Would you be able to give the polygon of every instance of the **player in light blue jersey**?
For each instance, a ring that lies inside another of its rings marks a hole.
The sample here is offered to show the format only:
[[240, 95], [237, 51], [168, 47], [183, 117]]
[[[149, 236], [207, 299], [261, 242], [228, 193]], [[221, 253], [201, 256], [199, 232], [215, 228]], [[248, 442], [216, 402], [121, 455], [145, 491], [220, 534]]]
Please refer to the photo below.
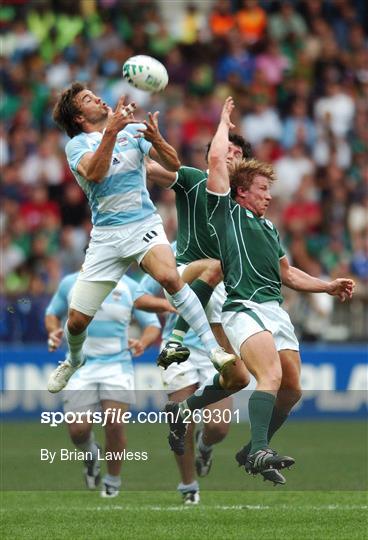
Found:
[[[70, 168], [87, 197], [92, 211], [93, 229], [85, 260], [73, 290], [65, 332], [69, 350], [66, 360], [51, 374], [48, 384], [49, 392], [58, 392], [65, 386], [70, 377], [84, 362], [82, 350], [87, 328], [104, 299], [111, 291], [134, 260], [163, 286], [170, 295], [177, 310], [200, 337], [213, 363], [220, 371], [236, 358], [219, 348], [205, 315], [202, 305], [195, 294], [179, 275], [173, 254], [162, 225], [162, 221], [150, 199], [146, 185], [145, 156], [149, 156], [170, 171], [175, 171], [181, 166], [176, 152], [164, 139], [158, 130], [158, 112], [149, 115], [149, 120], [142, 123], [136, 122], [133, 115], [135, 103], [124, 105], [124, 97], [120, 98], [115, 111], [81, 83], [75, 82], [62, 93], [55, 106], [53, 117], [58, 124], [71, 138], [66, 147], [66, 154]], [[187, 357], [188, 351], [183, 349], [183, 357]]]
[[[197, 504], [199, 500], [199, 485], [195, 475], [195, 468], [199, 477], [205, 476], [209, 473], [212, 463], [213, 445], [220, 442], [227, 435], [230, 425], [224, 421], [223, 410], [231, 410], [232, 400], [228, 397], [209, 406], [208, 419], [204, 424], [203, 430], [197, 430], [196, 437], [197, 445], [197, 453], [195, 457], [194, 446], [194, 424], [190, 424], [186, 436], [185, 451], [183, 455], [175, 455], [181, 478], [177, 489], [182, 495], [184, 504]], [[205, 351], [199, 339], [193, 331], [189, 330], [184, 339], [184, 345], [190, 349], [190, 357], [186, 362], [178, 364], [172, 364], [165, 370], [160, 367], [163, 386], [169, 397], [173, 401], [178, 402], [186, 398], [198, 389], [205, 381], [212, 380], [216, 372]], [[163, 347], [172, 331], [177, 319], [177, 315], [168, 300], [158, 297], [162, 291], [161, 285], [150, 276], [144, 276], [135, 292], [135, 306], [140, 309], [166, 314], [166, 320], [162, 335]]]
[[[104, 301], [88, 329], [88, 335], [83, 346], [85, 365], [70, 378], [63, 395], [64, 412], [91, 411], [113, 411], [105, 428], [105, 450], [109, 452], [119, 452], [121, 456], [126, 446], [126, 439], [124, 431], [124, 424], [118, 421], [118, 411], [126, 412], [130, 403], [134, 403], [134, 373], [132, 357], [140, 355], [158, 338], [161, 328], [160, 322], [155, 314], [134, 309], [133, 302], [138, 284], [128, 276], [124, 276]], [[78, 273], [67, 276], [62, 280], [46, 311], [45, 324], [49, 336], [48, 341], [49, 350], [54, 352], [61, 344], [63, 333], [61, 322], [67, 314], [73, 287], [77, 281]], [[100, 480], [100, 446], [95, 442], [91, 423], [86, 422], [68, 424], [69, 434], [76, 447], [85, 453], [85, 476], [87, 487], [94, 490]], [[103, 487], [101, 493], [102, 497], [113, 497], [118, 495], [121, 483], [121, 459], [106, 460], [107, 472], [103, 479]], [[128, 330], [132, 318], [136, 319], [142, 330], [140, 339], [128, 339]]]

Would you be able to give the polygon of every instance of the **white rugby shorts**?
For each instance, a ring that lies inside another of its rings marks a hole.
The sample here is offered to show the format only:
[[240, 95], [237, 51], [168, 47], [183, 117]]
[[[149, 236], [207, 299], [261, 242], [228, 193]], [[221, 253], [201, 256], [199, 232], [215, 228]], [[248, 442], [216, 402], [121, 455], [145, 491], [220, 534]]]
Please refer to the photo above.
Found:
[[140, 264], [144, 257], [151, 248], [157, 245], [170, 245], [162, 224], [162, 218], [157, 214], [153, 215], [143, 220], [127, 224], [120, 227], [93, 227], [91, 235], [91, 239], [86, 254], [85, 260], [83, 264], [77, 280], [90, 281], [98, 281], [113, 282], [117, 283], [126, 272], [132, 262], [135, 261]]
[[277, 301], [273, 301], [262, 303], [257, 303], [247, 300], [245, 300], [240, 303], [244, 307], [244, 311], [235, 312], [233, 311], [224, 311], [222, 314], [222, 324], [225, 332], [235, 352], [239, 355], [242, 344], [250, 337], [262, 331], [266, 330], [270, 331], [274, 339], [277, 351], [288, 349], [298, 351], [299, 349], [299, 344], [294, 332], [294, 328], [290, 320], [288, 313], [281, 307]]
[[169, 394], [195, 384], [201, 385], [208, 379], [218, 373], [209, 358], [204, 351], [190, 347], [190, 356], [188, 360], [179, 364], [171, 364], [166, 370], [160, 367], [162, 381], [164, 389]]
[[134, 374], [133, 369], [124, 371], [122, 362], [94, 362], [92, 361], [83, 366], [74, 373], [63, 392], [63, 400], [64, 412], [83, 412], [88, 410], [95, 411], [101, 410], [101, 400], [110, 400], [122, 403], [130, 404], [135, 403], [134, 382]]

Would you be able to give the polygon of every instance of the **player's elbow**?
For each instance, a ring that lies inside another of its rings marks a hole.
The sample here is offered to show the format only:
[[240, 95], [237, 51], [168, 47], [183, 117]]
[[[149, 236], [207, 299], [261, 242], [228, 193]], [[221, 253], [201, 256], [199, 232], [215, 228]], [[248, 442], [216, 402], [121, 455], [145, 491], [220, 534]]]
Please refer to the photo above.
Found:
[[177, 158], [173, 160], [173, 162], [169, 165], [170, 166], [165, 168], [171, 172], [177, 172], [181, 166], [181, 163], [179, 159]]
[[104, 177], [99, 175], [93, 174], [87, 174], [86, 179], [89, 182], [96, 183], [98, 184], [103, 182]]
[[223, 165], [225, 161], [223, 152], [219, 151], [221, 150], [216, 148], [213, 149], [211, 148], [208, 158], [208, 162], [209, 168], [213, 169], [217, 169]]
[[140, 310], [144, 310], [146, 307], [146, 303], [144, 301], [143, 296], [142, 296], [138, 298], [134, 301], [134, 308]]
[[295, 287], [293, 276], [291, 271], [289, 270], [285, 271], [281, 271], [281, 280], [283, 285], [288, 287], [294, 289]]

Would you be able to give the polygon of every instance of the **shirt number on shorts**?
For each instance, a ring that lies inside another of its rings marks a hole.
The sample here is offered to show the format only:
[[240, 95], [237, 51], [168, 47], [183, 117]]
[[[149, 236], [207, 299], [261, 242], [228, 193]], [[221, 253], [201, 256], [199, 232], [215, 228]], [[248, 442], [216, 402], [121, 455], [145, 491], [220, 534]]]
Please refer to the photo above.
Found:
[[158, 233], [154, 230], [152, 230], [146, 234], [143, 238], [143, 242], [144, 241], [148, 243], [155, 237], [158, 236]]

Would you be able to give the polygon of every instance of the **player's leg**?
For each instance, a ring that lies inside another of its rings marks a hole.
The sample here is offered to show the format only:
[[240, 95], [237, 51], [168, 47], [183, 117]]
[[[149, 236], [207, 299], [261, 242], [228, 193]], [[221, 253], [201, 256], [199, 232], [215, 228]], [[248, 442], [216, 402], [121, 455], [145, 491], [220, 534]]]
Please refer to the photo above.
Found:
[[[181, 275], [184, 282], [190, 284], [192, 290], [194, 291], [204, 308], [206, 307], [215, 288], [222, 279], [222, 273], [220, 261], [213, 259], [202, 259], [191, 263], [187, 266], [183, 268]], [[168, 341], [177, 341], [182, 342], [189, 328], [189, 326], [185, 320], [180, 316], [179, 316], [170, 336]], [[179, 274], [181, 269], [179, 268]]]
[[[227, 365], [221, 372], [221, 376], [215, 373], [207, 377], [193, 395], [190, 396], [187, 400], [183, 400], [180, 405], [180, 409], [193, 411], [197, 409], [201, 409], [211, 404], [225, 399], [234, 393], [246, 387], [249, 383], [250, 378], [249, 373], [242, 359], [237, 357], [235, 361]], [[215, 335], [219, 342], [227, 352], [235, 355], [234, 351], [226, 335], [223, 330], [222, 325], [217, 322], [211, 324]], [[219, 320], [214, 310], [212, 307], [209, 315], [212, 320]], [[221, 314], [222, 301], [218, 313]], [[209, 303], [213, 304], [213, 297]]]
[[[237, 357], [237, 358], [234, 364], [229, 364], [222, 372], [222, 386], [225, 391], [234, 393], [243, 389], [249, 384], [250, 376], [245, 364], [241, 358]], [[217, 323], [211, 323], [211, 327], [217, 341], [224, 349], [228, 353], [236, 354], [228, 338], [225, 333], [221, 323], [215, 322]]]
[[285, 422], [291, 410], [300, 399], [302, 395], [302, 392], [300, 383], [301, 361], [300, 356], [298, 351], [286, 349], [279, 351], [279, 355], [282, 369], [282, 379], [279, 391], [276, 400], [269, 428], [268, 437], [269, 441], [274, 434]]
[[[240, 390], [248, 385], [250, 377], [244, 363], [235, 352], [225, 332], [222, 323], [222, 309], [227, 296], [222, 280], [215, 288], [206, 309], [206, 313], [212, 330], [219, 345], [227, 352], [237, 356], [237, 361], [233, 364], [228, 364], [225, 369], [221, 371], [222, 377], [222, 385], [225, 391], [235, 392]], [[224, 398], [227, 396], [224, 394]]]
[[76, 366], [83, 362], [82, 348], [86, 337], [86, 329], [104, 300], [116, 285], [116, 281], [87, 281], [78, 278], [73, 288], [68, 315], [68, 319], [65, 325], [65, 335], [69, 351], [68, 356], [70, 362], [72, 366]]
[[241, 345], [240, 352], [241, 356], [250, 372], [253, 374], [257, 382], [256, 390], [252, 394], [249, 400], [249, 415], [250, 419], [252, 440], [251, 453], [266, 448], [268, 444], [267, 433], [277, 393], [280, 387], [282, 374], [280, 361], [271, 332], [265, 331], [261, 331], [251, 336]]
[[250, 397], [248, 406], [251, 429], [251, 447], [245, 465], [245, 470], [251, 474], [261, 473], [265, 479], [281, 484], [285, 483], [285, 479], [277, 470], [294, 465], [294, 459], [287, 456], [280, 456], [268, 447], [268, 431], [276, 398], [281, 382], [282, 373], [281, 365], [272, 334], [268, 331], [262, 331], [249, 337], [240, 347], [240, 353], [245, 362], [247, 367], [257, 381], [256, 389]]
[[86, 329], [104, 300], [127, 269], [131, 261], [118, 258], [117, 246], [120, 240], [118, 232], [93, 229], [90, 244], [87, 250], [85, 260], [77, 280], [73, 288], [68, 317], [65, 327], [65, 337], [68, 347], [67, 358], [52, 373], [48, 382], [48, 391], [55, 393], [64, 388], [71, 376], [83, 363], [82, 347], [87, 335]]
[[[211, 404], [219, 402], [229, 397], [234, 391], [229, 391], [224, 389], [223, 375], [215, 372], [212, 365], [210, 369], [206, 369], [205, 373], [208, 378], [202, 377], [199, 379], [202, 381], [199, 387], [187, 398], [177, 403], [168, 402], [165, 408], [166, 411], [171, 413], [174, 420], [170, 425], [170, 430], [174, 432], [174, 436], [169, 438], [170, 447], [176, 453], [180, 455], [184, 453], [184, 438], [187, 425], [185, 421], [193, 411], [204, 408]], [[235, 362], [235, 366], [227, 366], [226, 370], [238, 369], [242, 374], [242, 387], [245, 387], [249, 382], [249, 373], [245, 368], [242, 370], [236, 366], [243, 361], [238, 357]], [[200, 365], [197, 361], [198, 369], [200, 369]], [[237, 381], [241, 380], [238, 374]], [[238, 386], [235, 391], [239, 390]]]
[[93, 318], [103, 301], [115, 286], [115, 282], [101, 282], [83, 281], [78, 279], [73, 288], [72, 295], [68, 317], [65, 327], [64, 333], [68, 348], [67, 358], [51, 373], [48, 382], [48, 390], [53, 393], [58, 392], [63, 389], [74, 372], [83, 365], [84, 361], [82, 350], [84, 342], [87, 336], [86, 328]]
[[[267, 436], [269, 443], [274, 434], [286, 421], [291, 410], [301, 397], [302, 393], [300, 382], [300, 374], [301, 362], [299, 352], [294, 350], [281, 350], [279, 353], [282, 371], [282, 378], [281, 382], [272, 413]], [[240, 465], [244, 465], [251, 448], [251, 441], [238, 452], [236, 459]]]
[[160, 283], [163, 287], [171, 296], [173, 304], [181, 315], [197, 334], [200, 338], [211, 360], [216, 367], [221, 370], [228, 364], [233, 362], [235, 359], [234, 355], [228, 354], [219, 347], [211, 330], [205, 313], [201, 304], [194, 292], [190, 289], [189, 285], [184, 283], [177, 270], [174, 256], [170, 245], [155, 245], [146, 253], [140, 262], [144, 270]]
[[[128, 410], [128, 405], [119, 401], [109, 400], [101, 400], [101, 406], [104, 414], [105, 432], [105, 452], [111, 452], [111, 455], [122, 455], [126, 447], [126, 437], [123, 423], [117, 420]], [[107, 472], [103, 479], [103, 489], [100, 496], [107, 497], [116, 497], [119, 493], [121, 482], [121, 473], [122, 459], [116, 458], [115, 459], [106, 461], [107, 467]]]
[[[194, 441], [194, 424], [189, 422], [185, 436], [184, 449], [183, 455], [174, 454], [179, 471], [181, 480], [181, 481], [176, 489], [181, 493], [184, 504], [197, 504], [199, 501], [199, 486], [195, 476], [195, 464]], [[194, 392], [197, 386], [196, 384], [191, 384], [172, 392], [168, 392], [168, 396], [171, 401], [176, 403], [181, 401]], [[178, 381], [178, 377], [170, 378], [172, 387], [180, 385]], [[171, 365], [168, 370], [178, 370], [178, 366]], [[190, 373], [186, 372], [185, 377], [186, 381], [190, 377]]]
[[70, 437], [75, 447], [84, 452], [86, 458], [84, 461], [85, 466], [84, 471], [85, 482], [88, 489], [94, 489], [100, 484], [100, 472], [99, 455], [100, 447], [96, 441], [92, 429], [92, 423], [82, 422], [84, 423], [78, 423], [68, 424], [68, 429]]
[[[64, 413], [71, 412], [78, 414], [78, 422], [67, 424], [70, 437], [75, 447], [84, 452], [85, 456], [84, 465], [84, 478], [88, 489], [94, 489], [100, 483], [100, 467], [99, 456], [100, 446], [95, 440], [94, 434], [92, 430], [93, 424], [87, 420], [87, 412], [97, 410], [98, 404], [97, 384], [85, 381], [83, 376], [76, 379], [72, 378], [63, 393]], [[84, 366], [84, 370], [89, 369]]]
[[[235, 361], [229, 364], [221, 371], [221, 375], [217, 373], [207, 373], [207, 379], [202, 378], [200, 387], [188, 398], [182, 401], [178, 406], [184, 416], [184, 411], [192, 411], [199, 409], [228, 398], [231, 394], [240, 390], [248, 385], [250, 378], [249, 373], [244, 363], [241, 358], [237, 357]], [[234, 354], [233, 348], [227, 336], [225, 334], [221, 323], [221, 315], [222, 307], [225, 297], [225, 292], [223, 284], [219, 284], [216, 288], [212, 296], [207, 309], [210, 322], [216, 336], [227, 351]], [[180, 439], [176, 442], [174, 451], [180, 450], [181, 443]], [[180, 418], [179, 416], [178, 428], [180, 432]]]
[[208, 475], [212, 465], [212, 457], [214, 446], [222, 441], [227, 435], [229, 431], [230, 425], [226, 411], [232, 411], [232, 398], [228, 397], [210, 405], [203, 409], [203, 429], [197, 431], [196, 436], [196, 446], [197, 450], [196, 461], [196, 469], [198, 476], [203, 477]]

